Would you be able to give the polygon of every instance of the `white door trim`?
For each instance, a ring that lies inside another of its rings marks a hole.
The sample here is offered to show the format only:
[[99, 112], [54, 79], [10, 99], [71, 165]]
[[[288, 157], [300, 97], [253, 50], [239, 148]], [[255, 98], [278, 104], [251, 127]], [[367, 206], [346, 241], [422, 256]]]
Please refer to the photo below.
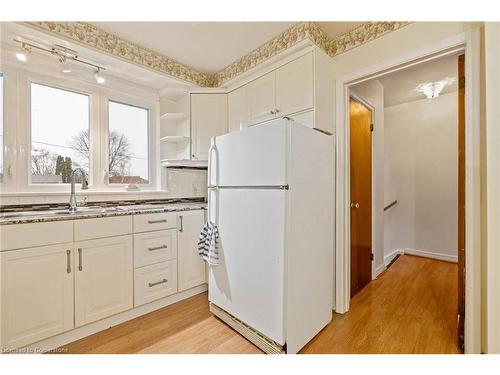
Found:
[[467, 233], [466, 240], [466, 305], [465, 328], [465, 353], [481, 353], [481, 347], [481, 216], [480, 175], [480, 29], [473, 29], [401, 56], [344, 75], [336, 80], [336, 146], [337, 152], [335, 177], [336, 181], [336, 287], [335, 300], [336, 312], [343, 313], [349, 311], [350, 295], [350, 180], [348, 109], [349, 86], [387, 73], [463, 50], [466, 55], [465, 72], [467, 85], [465, 101], [466, 111], [466, 222]]

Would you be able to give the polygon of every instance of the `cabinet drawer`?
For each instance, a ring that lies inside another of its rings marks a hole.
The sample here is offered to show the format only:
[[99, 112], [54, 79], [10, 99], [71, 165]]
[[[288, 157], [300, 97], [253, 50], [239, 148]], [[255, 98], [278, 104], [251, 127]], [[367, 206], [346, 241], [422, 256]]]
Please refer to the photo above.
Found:
[[96, 218], [75, 220], [74, 231], [74, 235], [75, 241], [79, 241], [124, 235], [132, 233], [132, 217], [128, 215], [126, 216], [122, 216], [102, 218]]
[[177, 255], [177, 230], [174, 229], [157, 231], [134, 234], [134, 267], [137, 268], [161, 262], [168, 260], [175, 259]]
[[134, 233], [169, 229], [176, 228], [177, 224], [177, 212], [161, 212], [163, 213], [143, 214], [137, 214], [133, 216], [134, 226]]
[[176, 259], [140, 268], [134, 270], [134, 307], [142, 305], [167, 296], [177, 292], [177, 264]]
[[33, 223], [10, 225], [0, 225], [0, 251], [39, 246], [69, 242], [73, 242], [73, 220], [66, 221]]

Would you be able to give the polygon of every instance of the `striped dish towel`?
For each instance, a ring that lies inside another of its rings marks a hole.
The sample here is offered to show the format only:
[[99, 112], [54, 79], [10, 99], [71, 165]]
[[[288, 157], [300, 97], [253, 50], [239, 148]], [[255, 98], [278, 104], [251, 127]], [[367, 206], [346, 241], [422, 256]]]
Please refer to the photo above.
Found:
[[214, 222], [208, 221], [203, 227], [199, 237], [198, 246], [198, 253], [206, 263], [212, 266], [215, 266], [219, 264], [219, 256], [218, 252], [219, 246], [219, 233], [217, 225]]

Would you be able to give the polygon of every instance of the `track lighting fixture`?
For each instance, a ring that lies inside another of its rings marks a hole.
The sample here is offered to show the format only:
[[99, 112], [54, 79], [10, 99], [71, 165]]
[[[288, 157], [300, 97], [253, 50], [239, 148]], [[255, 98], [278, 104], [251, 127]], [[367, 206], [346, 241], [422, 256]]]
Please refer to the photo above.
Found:
[[105, 84], [105, 78], [101, 72], [105, 68], [79, 56], [76, 51], [64, 46], [56, 44], [54, 45], [49, 45], [38, 42], [16, 39], [14, 41], [21, 44], [19, 51], [15, 54], [18, 61], [26, 62], [29, 54], [33, 48], [34, 50], [49, 54], [57, 58], [62, 65], [61, 72], [66, 74], [71, 72], [70, 64], [80, 64], [91, 68], [95, 71], [94, 76], [97, 83], [101, 84]]
[[106, 83], [105, 82], [105, 79], [103, 75], [100, 72], [100, 68], [97, 68], [97, 69], [94, 74], [95, 79], [97, 83], [102, 84]]
[[26, 62], [28, 58], [28, 55], [31, 51], [29, 47], [24, 43], [22, 43], [20, 49], [15, 55], [18, 60], [22, 62]]

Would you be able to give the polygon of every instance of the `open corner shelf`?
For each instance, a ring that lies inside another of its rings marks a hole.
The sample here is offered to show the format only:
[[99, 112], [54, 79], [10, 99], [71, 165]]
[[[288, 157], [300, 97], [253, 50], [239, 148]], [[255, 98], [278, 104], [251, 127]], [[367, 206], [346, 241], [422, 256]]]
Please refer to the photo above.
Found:
[[181, 136], [174, 135], [170, 136], [167, 136], [160, 138], [161, 143], [162, 142], [175, 143], [179, 143], [188, 142], [190, 139], [190, 137], [185, 136]]
[[187, 114], [180, 112], [167, 112], [163, 114], [161, 114], [160, 119], [161, 120], [180, 121], [185, 119], [189, 116]]

